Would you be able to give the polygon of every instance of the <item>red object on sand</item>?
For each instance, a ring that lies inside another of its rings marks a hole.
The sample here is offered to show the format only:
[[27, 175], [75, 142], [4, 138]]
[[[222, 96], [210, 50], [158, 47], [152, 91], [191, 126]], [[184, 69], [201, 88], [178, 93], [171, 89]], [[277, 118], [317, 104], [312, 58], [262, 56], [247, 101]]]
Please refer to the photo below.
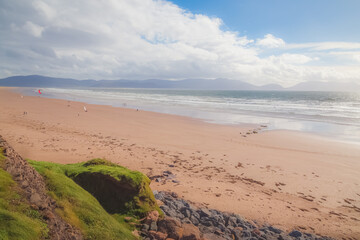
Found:
[[43, 94], [41, 93], [41, 89], [38, 90], [39, 94]]

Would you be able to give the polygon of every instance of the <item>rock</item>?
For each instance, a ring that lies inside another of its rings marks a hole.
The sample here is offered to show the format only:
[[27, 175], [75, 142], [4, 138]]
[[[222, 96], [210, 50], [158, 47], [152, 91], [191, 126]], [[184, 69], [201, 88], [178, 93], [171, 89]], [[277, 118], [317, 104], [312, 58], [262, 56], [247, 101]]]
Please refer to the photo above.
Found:
[[50, 210], [46, 210], [45, 212], [44, 210], [44, 218], [47, 220], [51, 220], [55, 218], [55, 216]]
[[21, 187], [24, 188], [28, 187], [29, 185], [28, 181], [26, 180], [25, 180], [21, 183]]
[[143, 224], [141, 228], [141, 231], [145, 232], [149, 230], [150, 226], [146, 224]]
[[282, 231], [279, 229], [271, 226], [270, 225], [267, 229], [272, 232], [277, 233], [275, 234], [280, 234]]
[[155, 222], [151, 222], [149, 230], [153, 231], [157, 231], [158, 229], [156, 222], [154, 221]]
[[238, 227], [237, 227], [233, 229], [232, 228], [232, 233], [234, 240], [240, 240], [242, 239], [241, 234], [242, 236], [242, 228]]
[[178, 213], [176, 212], [177, 211], [171, 208], [166, 205], [162, 205], [161, 207], [160, 205], [161, 211], [162, 209], [164, 213], [169, 216], [172, 217], [176, 218], [178, 215]]
[[230, 226], [234, 227], [237, 226], [237, 221], [236, 217], [232, 216], [230, 216], [227, 221], [226, 226]]
[[293, 231], [289, 233], [289, 236], [297, 238], [300, 238], [302, 235], [302, 233], [296, 230], [293, 230]]
[[210, 217], [212, 214], [209, 210], [205, 208], [201, 208], [198, 212], [200, 215], [200, 217]]
[[190, 218], [191, 216], [191, 212], [188, 208], [184, 207], [180, 209], [180, 211], [185, 217]]
[[184, 240], [199, 240], [200, 238], [200, 233], [199, 229], [195, 226], [191, 224], [183, 224], [183, 235], [181, 239]]
[[183, 202], [181, 201], [174, 201], [173, 204], [175, 205], [176, 209], [180, 210], [181, 212], [181, 208], [182, 210], [185, 206]]
[[203, 235], [203, 238], [207, 240], [223, 240], [225, 239], [221, 237], [212, 233], [207, 233]]
[[152, 211], [150, 212], [149, 212], [146, 218], [148, 220], [157, 222], [157, 221], [159, 217], [159, 212], [157, 211]]
[[256, 228], [257, 229], [253, 229], [252, 231], [253, 235], [260, 236], [261, 234], [260, 230]]
[[251, 232], [247, 230], [246, 231], [242, 231], [241, 237], [246, 238], [252, 237], [251, 236]]
[[151, 231], [149, 231], [149, 233], [154, 239], [159, 240], [163, 240], [167, 239], [167, 235], [166, 233]]
[[174, 198], [178, 198], [178, 194], [174, 192], [171, 192], [170, 195]]
[[182, 223], [188, 224], [192, 224], [191, 220], [188, 218], [184, 218], [183, 220], [182, 218]]
[[181, 227], [181, 223], [177, 220], [172, 218], [166, 217], [164, 219], [158, 222], [158, 231], [162, 232], [163, 233], [167, 233], [169, 238], [179, 239], [181, 238], [183, 233], [183, 229]]
[[190, 218], [190, 220], [192, 223], [193, 224], [196, 226], [199, 224], [199, 221], [193, 214]]
[[32, 194], [30, 198], [30, 202], [38, 206], [40, 206], [42, 202], [41, 196], [37, 193], [36, 192]]
[[170, 171], [163, 171], [163, 175], [166, 176], [168, 176], [169, 175], [173, 173]]

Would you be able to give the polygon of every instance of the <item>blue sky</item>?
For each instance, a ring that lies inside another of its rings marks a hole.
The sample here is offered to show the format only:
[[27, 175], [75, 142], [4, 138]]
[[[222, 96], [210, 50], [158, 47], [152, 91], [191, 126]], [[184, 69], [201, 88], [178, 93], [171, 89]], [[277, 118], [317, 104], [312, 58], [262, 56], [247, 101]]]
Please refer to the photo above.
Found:
[[246, 35], [251, 38], [259, 38], [269, 33], [281, 38], [288, 42], [296, 43], [301, 42], [336, 41], [358, 41], [360, 38], [360, 0], [172, 0], [172, 2], [194, 13], [204, 14], [210, 16], [215, 16], [222, 19], [226, 27], [234, 31], [238, 31]]
[[82, 79], [168, 79], [172, 80], [201, 78], [206, 79], [225, 78], [244, 81], [257, 85], [262, 85], [274, 83], [284, 86], [291, 86], [301, 82], [311, 81], [334, 82], [360, 82], [360, 0], [217, 0], [126, 0], [106, 1], [70, 0], [12, 0], [0, 2], [0, 77], [37, 74], [49, 76]]

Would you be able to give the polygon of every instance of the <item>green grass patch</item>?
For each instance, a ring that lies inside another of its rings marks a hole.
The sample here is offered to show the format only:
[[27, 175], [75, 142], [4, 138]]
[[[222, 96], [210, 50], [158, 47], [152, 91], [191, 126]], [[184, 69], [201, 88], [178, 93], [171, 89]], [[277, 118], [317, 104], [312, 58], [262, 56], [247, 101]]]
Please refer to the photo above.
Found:
[[20, 189], [12, 178], [10, 174], [3, 169], [4, 159], [6, 158], [2, 155], [2, 150], [0, 149], [0, 240], [13, 239], [21, 240], [42, 239], [48, 239], [48, 230], [47, 225], [41, 216], [39, 212], [31, 208], [27, 201], [20, 195]]
[[149, 185], [150, 181], [146, 176], [139, 172], [130, 170], [102, 159], [95, 159], [82, 163], [64, 165], [46, 162], [28, 161], [45, 179], [49, 193], [57, 202], [60, 207], [58, 210], [58, 214], [71, 224], [79, 228], [87, 239], [137, 239], [130, 233], [134, 228], [134, 224], [138, 218], [145, 216], [147, 212], [154, 210], [159, 210]]

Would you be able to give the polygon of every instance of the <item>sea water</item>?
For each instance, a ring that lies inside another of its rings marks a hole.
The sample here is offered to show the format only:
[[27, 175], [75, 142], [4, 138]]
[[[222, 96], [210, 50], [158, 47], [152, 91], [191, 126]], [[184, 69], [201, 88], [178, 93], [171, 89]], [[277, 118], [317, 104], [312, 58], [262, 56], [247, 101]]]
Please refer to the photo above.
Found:
[[[44, 88], [42, 92], [44, 97], [65, 99], [72, 101], [81, 101], [89, 103], [131, 108], [192, 117], [201, 119], [208, 122], [223, 124], [255, 124], [266, 125], [268, 130], [279, 129], [300, 131], [314, 133], [340, 140], [349, 141], [360, 144], [360, 93], [338, 92], [304, 92], [282, 91], [224, 91], [156, 89], [97, 88], [76, 89]], [[27, 94], [38, 95], [37, 89], [26, 89]]]

